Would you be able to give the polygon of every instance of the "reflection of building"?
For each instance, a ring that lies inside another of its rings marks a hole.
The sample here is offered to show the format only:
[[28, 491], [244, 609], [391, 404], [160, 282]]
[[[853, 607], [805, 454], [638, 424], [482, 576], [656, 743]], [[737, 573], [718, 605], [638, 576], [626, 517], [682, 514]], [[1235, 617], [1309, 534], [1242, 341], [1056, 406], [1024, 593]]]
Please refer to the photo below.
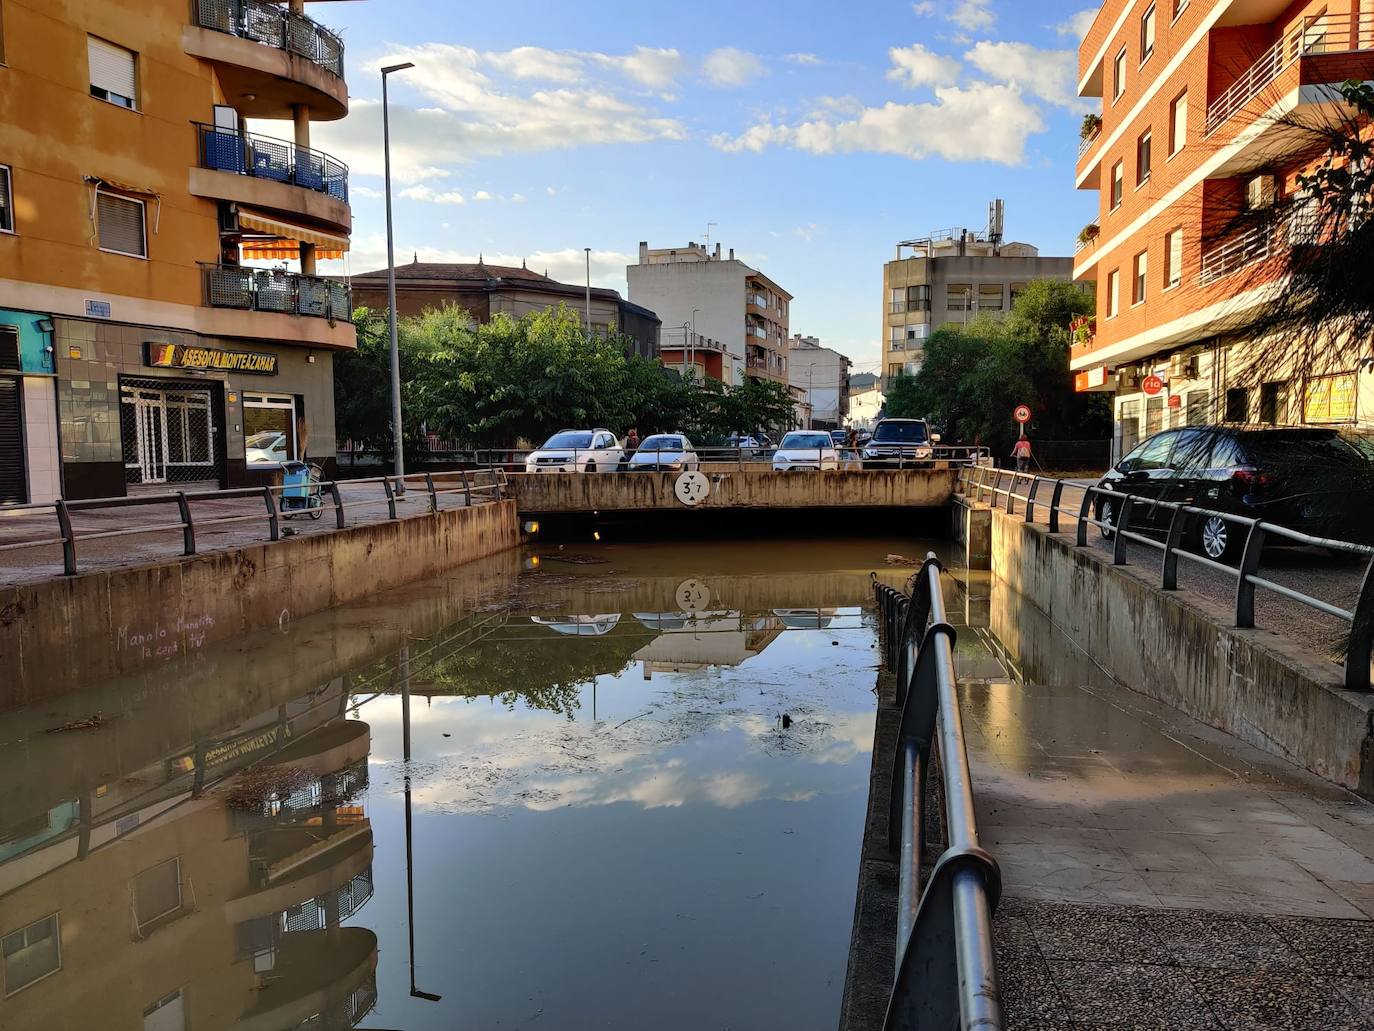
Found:
[[[750, 376], [787, 385], [787, 343], [791, 295], [767, 277], [735, 258], [733, 248], [723, 260], [719, 244], [713, 252], [693, 241], [683, 248], [651, 249], [641, 241], [638, 264], [627, 267], [630, 298], [656, 311], [665, 325], [664, 363], [681, 366], [687, 359], [680, 344], [692, 346], [694, 360], [713, 376], [719, 354], [720, 380], [731, 386]], [[695, 340], [718, 341], [723, 348], [707, 347], [704, 354], [695, 354]]]
[[752, 615], [735, 612], [707, 613], [635, 613], [636, 619], [650, 629], [664, 629], [662, 634], [634, 653], [633, 658], [640, 662], [646, 680], [654, 673], [684, 672], [712, 667], [734, 667], [763, 652], [784, 630], [782, 622], [770, 614]]
[[[516, 318], [566, 304], [584, 320], [587, 295], [585, 285], [563, 284], [530, 269], [485, 264], [421, 263], [417, 261], [396, 267], [397, 311], [403, 315], [416, 315], [429, 308], [456, 305], [466, 310], [478, 324], [485, 324], [500, 312]], [[635, 353], [651, 359], [659, 355], [660, 320], [654, 312], [622, 299], [616, 290], [595, 287], [590, 290], [592, 331], [603, 335], [610, 331], [619, 331], [635, 341]], [[353, 295], [357, 304], [385, 311], [387, 304], [387, 269], [352, 276]]]
[[[375, 1001], [376, 936], [366, 929], [341, 926], [371, 895], [372, 831], [355, 796], [366, 783], [368, 724], [340, 718], [346, 694], [339, 683], [245, 723], [227, 734], [175, 747], [151, 763], [76, 786], [76, 798], [44, 798], [45, 778], [30, 775], [28, 813], [6, 810], [0, 818], [0, 1019], [6, 1027], [102, 1027], [181, 1031], [186, 1028], [344, 1029], [358, 1022]], [[120, 734], [135, 751], [142, 746], [137, 726]]]
[[[0, 502], [114, 496], [151, 485], [238, 486], [265, 482], [283, 457], [334, 461], [333, 351], [355, 347], [348, 289], [314, 274], [316, 259], [346, 252], [351, 228], [347, 168], [310, 146], [312, 122], [342, 118], [349, 109], [341, 39], [303, 13], [304, 1], [147, 0], [136, 5], [74, 0], [61, 4], [6, 4], [0, 38], [7, 132], [0, 162]], [[302, 273], [247, 267], [251, 259], [296, 260]], [[267, 136], [244, 131], [249, 119], [279, 119]]]
[[802, 428], [835, 429], [843, 426], [849, 413], [850, 373], [851, 362], [848, 357], [830, 348], [823, 347], [817, 338], [796, 335], [789, 341], [788, 362], [791, 387], [802, 392], [811, 409], [809, 421]]

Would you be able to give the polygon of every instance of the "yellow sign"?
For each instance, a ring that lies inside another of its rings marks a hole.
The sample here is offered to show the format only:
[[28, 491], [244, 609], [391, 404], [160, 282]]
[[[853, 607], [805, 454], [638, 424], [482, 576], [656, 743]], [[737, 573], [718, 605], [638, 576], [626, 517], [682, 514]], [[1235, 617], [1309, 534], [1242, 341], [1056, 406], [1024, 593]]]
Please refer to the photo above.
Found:
[[78, 360], [82, 359], [83, 355], [82, 349], [77, 346], [69, 346], [69, 359]]
[[1311, 423], [1338, 423], [1353, 422], [1356, 414], [1356, 376], [1352, 373], [1320, 377], [1308, 382], [1305, 409], [1305, 421]]
[[277, 375], [278, 356], [264, 353], [230, 351], [206, 347], [148, 342], [145, 346], [147, 354], [147, 365], [158, 368], [171, 368], [249, 373], [263, 375]]

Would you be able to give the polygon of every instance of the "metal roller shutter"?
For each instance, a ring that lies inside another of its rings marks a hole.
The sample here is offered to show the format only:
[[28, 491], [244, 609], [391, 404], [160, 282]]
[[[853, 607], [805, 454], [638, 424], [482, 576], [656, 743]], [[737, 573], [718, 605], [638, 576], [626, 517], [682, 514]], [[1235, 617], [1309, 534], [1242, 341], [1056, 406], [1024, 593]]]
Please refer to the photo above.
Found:
[[0, 376], [0, 503], [24, 503], [27, 499], [24, 466], [24, 452], [21, 426], [22, 422], [20, 403], [20, 379]]
[[134, 53], [126, 49], [93, 37], [88, 37], [88, 55], [91, 91], [94, 95], [131, 108], [136, 106], [136, 59]]

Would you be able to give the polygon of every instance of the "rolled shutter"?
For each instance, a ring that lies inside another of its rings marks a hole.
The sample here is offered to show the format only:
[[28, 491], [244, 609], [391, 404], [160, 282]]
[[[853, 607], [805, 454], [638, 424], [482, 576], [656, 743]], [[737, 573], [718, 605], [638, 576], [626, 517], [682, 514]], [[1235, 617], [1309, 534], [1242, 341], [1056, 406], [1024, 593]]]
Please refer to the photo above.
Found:
[[0, 166], [0, 230], [13, 231], [14, 227], [11, 198], [11, 180], [9, 168]]
[[88, 37], [88, 51], [91, 86], [113, 96], [127, 99], [132, 103], [136, 97], [135, 56], [133, 52], [93, 37]]
[[22, 503], [26, 501], [26, 480], [19, 391], [21, 381], [17, 378], [0, 376], [0, 503]]
[[97, 194], [97, 218], [100, 246], [103, 249], [146, 258], [144, 223], [145, 208], [141, 203], [112, 194], [101, 192]]

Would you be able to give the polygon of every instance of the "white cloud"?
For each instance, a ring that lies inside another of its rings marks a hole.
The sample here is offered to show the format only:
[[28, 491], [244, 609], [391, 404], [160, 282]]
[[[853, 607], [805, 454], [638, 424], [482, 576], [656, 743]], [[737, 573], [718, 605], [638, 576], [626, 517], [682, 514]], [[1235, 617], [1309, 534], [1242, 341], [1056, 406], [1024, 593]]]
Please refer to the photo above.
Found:
[[547, 195], [551, 197], [556, 196], [558, 190], [553, 186], [547, 186], [546, 191]]
[[949, 21], [970, 32], [984, 30], [992, 27], [996, 21], [996, 16], [989, 8], [990, 0], [959, 0], [947, 16]]
[[934, 13], [936, 5], [933, 0], [919, 0], [912, 4], [913, 13], [919, 16], [928, 16]]
[[702, 73], [709, 84], [719, 87], [738, 87], [746, 85], [764, 76], [767, 72], [762, 60], [755, 54], [732, 47], [726, 46], [713, 51], [703, 60]]
[[964, 55], [966, 60], [990, 79], [1014, 86], [1030, 94], [1057, 105], [1072, 106], [1076, 103], [1075, 81], [1077, 65], [1076, 56], [1071, 50], [1040, 50], [1029, 43], [980, 41]]
[[384, 192], [380, 190], [360, 184], [350, 184], [350, 194], [355, 197], [384, 198]]
[[527, 199], [525, 195], [520, 193], [515, 193], [510, 197], [511, 203], [524, 203]]
[[437, 190], [425, 184], [415, 184], [400, 191], [400, 196], [408, 199], [439, 204], [461, 205], [466, 203], [464, 196], [456, 190], [446, 191]]
[[728, 152], [760, 152], [771, 146], [788, 146], [814, 154], [865, 152], [888, 154], [917, 159], [936, 157], [954, 161], [989, 161], [1011, 165], [1023, 161], [1027, 139], [1047, 127], [1041, 114], [1015, 86], [978, 83], [965, 87], [937, 87], [934, 102], [918, 104], [888, 103], [880, 107], [869, 107], [847, 120], [820, 118], [789, 126], [765, 121], [739, 135], [717, 134], [711, 143]]
[[1098, 13], [1098, 8], [1091, 8], [1077, 12], [1055, 27], [1060, 35], [1072, 37], [1081, 40], [1085, 38]]
[[485, 190], [479, 190], [474, 193], [473, 198], [474, 202], [483, 202], [501, 199], [499, 195], [495, 195]]
[[588, 55], [597, 63], [605, 67], [613, 68], [642, 85], [654, 89], [658, 89], [671, 85], [682, 69], [683, 60], [677, 49], [660, 49], [638, 46], [632, 54], [618, 56], [599, 54]]
[[887, 73], [887, 78], [908, 87], [931, 85], [950, 84], [957, 79], [961, 66], [957, 59], [936, 53], [917, 42], [910, 46], [901, 48], [896, 47], [889, 49], [889, 57], [893, 66]]
[[533, 46], [521, 46], [505, 52], [490, 52], [482, 55], [482, 63], [503, 71], [519, 79], [534, 79], [562, 83], [577, 83], [581, 77], [584, 63], [580, 55], [571, 52], [550, 50]]
[[798, 52], [784, 55], [783, 59], [789, 63], [806, 66], [810, 66], [819, 65], [823, 63], [822, 59], [816, 54], [807, 52]]
[[[486, 264], [518, 267], [524, 261], [528, 268], [562, 282], [578, 284], [585, 282], [584, 252], [580, 246], [552, 250], [540, 250], [525, 254], [485, 252], [479, 255]], [[354, 236], [348, 260], [320, 262], [322, 274], [360, 273], [386, 268], [386, 242], [384, 233], [374, 233], [364, 237]], [[594, 249], [590, 255], [593, 286], [606, 286], [626, 294], [626, 267], [638, 259], [622, 252]], [[476, 263], [479, 253], [416, 244], [398, 236], [395, 249], [398, 263], [411, 261], [415, 256], [422, 262], [457, 263]]]

